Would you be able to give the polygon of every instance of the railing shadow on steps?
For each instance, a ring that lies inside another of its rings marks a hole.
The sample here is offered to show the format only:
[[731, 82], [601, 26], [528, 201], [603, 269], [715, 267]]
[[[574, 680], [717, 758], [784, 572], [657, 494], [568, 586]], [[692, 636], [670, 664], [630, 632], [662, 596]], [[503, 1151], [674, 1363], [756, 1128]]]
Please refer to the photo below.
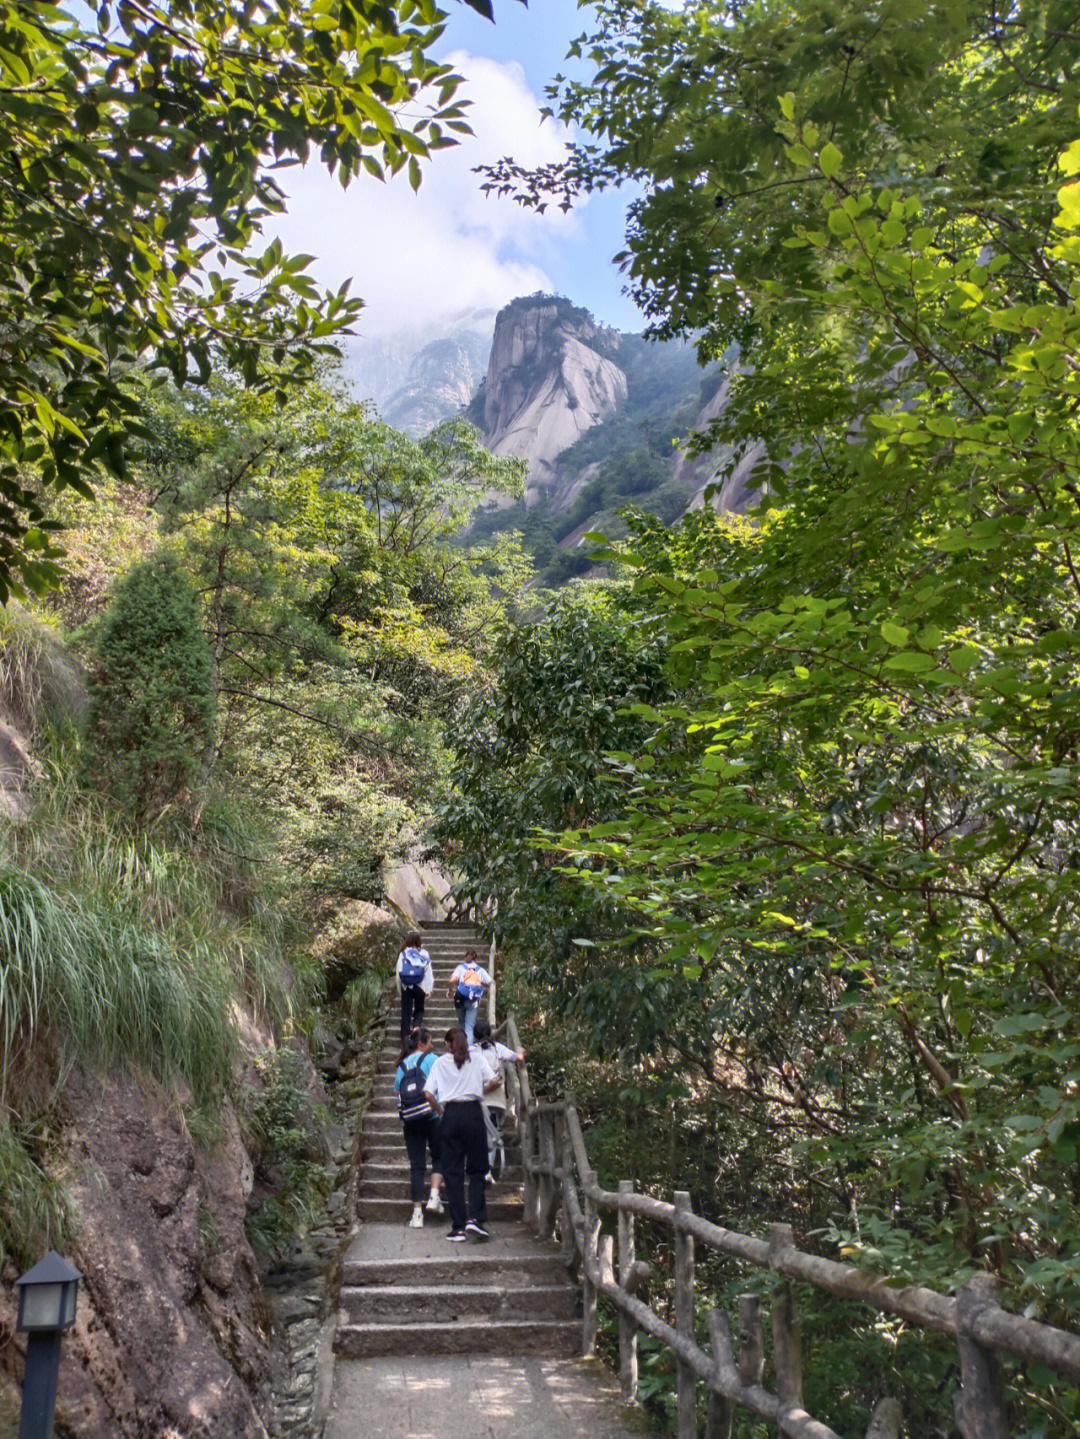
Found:
[[[524, 1180], [524, 1221], [544, 1239], [553, 1237], [558, 1209], [563, 1209], [562, 1240], [567, 1263], [580, 1268], [583, 1288], [583, 1355], [595, 1354], [598, 1295], [618, 1310], [620, 1377], [624, 1399], [633, 1403], [637, 1392], [637, 1333], [643, 1330], [674, 1352], [677, 1378], [677, 1439], [698, 1439], [697, 1384], [708, 1389], [706, 1439], [728, 1439], [737, 1407], [749, 1410], [794, 1439], [841, 1439], [831, 1427], [812, 1418], [803, 1407], [800, 1323], [792, 1280], [956, 1338], [962, 1384], [954, 1399], [956, 1423], [965, 1439], [1010, 1439], [1000, 1352], [1045, 1366], [1080, 1381], [1080, 1336], [1013, 1314], [1000, 1307], [992, 1275], [974, 1276], [953, 1298], [919, 1285], [897, 1288], [872, 1273], [797, 1249], [789, 1224], [770, 1224], [768, 1241], [726, 1229], [693, 1213], [689, 1193], [676, 1191], [673, 1204], [634, 1192], [633, 1180], [621, 1181], [616, 1192], [599, 1187], [573, 1101], [542, 1102], [534, 1095], [526, 1066], [520, 1067], [516, 1082]], [[785, 1277], [771, 1298], [771, 1321], [775, 1393], [765, 1388], [761, 1304], [758, 1295], [739, 1296], [737, 1350], [727, 1312], [714, 1308], [709, 1316], [710, 1354], [695, 1339], [694, 1243]], [[668, 1228], [673, 1233], [675, 1326], [666, 1322], [635, 1294], [653, 1272], [635, 1257], [634, 1221], [637, 1216]], [[885, 1397], [875, 1410], [865, 1439], [897, 1439], [903, 1422], [899, 1402]], [[615, 1211], [618, 1237], [600, 1233], [599, 1211]], [[510, 1046], [521, 1049], [515, 1018], [509, 1014], [506, 1025]]]

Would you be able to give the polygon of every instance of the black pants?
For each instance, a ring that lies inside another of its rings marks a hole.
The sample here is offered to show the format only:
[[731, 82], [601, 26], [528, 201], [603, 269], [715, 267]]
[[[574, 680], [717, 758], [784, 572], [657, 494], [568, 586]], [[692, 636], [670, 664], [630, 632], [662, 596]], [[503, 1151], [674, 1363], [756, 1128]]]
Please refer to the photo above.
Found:
[[425, 1000], [425, 994], [419, 986], [413, 987], [403, 986], [401, 993], [401, 1036], [403, 1043], [412, 1028], [422, 1024]]
[[[487, 1142], [485, 1125], [479, 1100], [449, 1102], [445, 1107], [440, 1134], [442, 1171], [453, 1231], [464, 1229], [467, 1218], [483, 1225], [486, 1218], [484, 1175], [487, 1169]], [[465, 1201], [465, 1178], [468, 1174], [468, 1207]]]
[[432, 1172], [440, 1172], [441, 1149], [440, 1140], [440, 1125], [437, 1116], [433, 1113], [429, 1116], [403, 1122], [404, 1135], [410, 1166], [410, 1185], [411, 1199], [414, 1204], [420, 1203], [424, 1197], [427, 1152], [430, 1148]]

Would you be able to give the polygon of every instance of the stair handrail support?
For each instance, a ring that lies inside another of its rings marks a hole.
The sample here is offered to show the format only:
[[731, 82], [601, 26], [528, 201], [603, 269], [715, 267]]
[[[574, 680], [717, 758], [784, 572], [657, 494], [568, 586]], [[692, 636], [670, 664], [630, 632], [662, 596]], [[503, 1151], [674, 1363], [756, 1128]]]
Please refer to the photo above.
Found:
[[[561, 1232], [565, 1253], [581, 1273], [584, 1301], [582, 1353], [595, 1353], [597, 1298], [601, 1296], [616, 1309], [619, 1321], [620, 1376], [626, 1402], [636, 1401], [637, 1331], [650, 1333], [674, 1353], [678, 1375], [677, 1439], [697, 1439], [697, 1384], [709, 1390], [705, 1439], [728, 1439], [735, 1405], [750, 1410], [793, 1439], [839, 1439], [837, 1433], [803, 1408], [800, 1326], [793, 1280], [951, 1336], [959, 1343], [962, 1384], [954, 1399], [956, 1421], [964, 1439], [1004, 1439], [1009, 1430], [998, 1353], [1041, 1364], [1080, 1381], [1080, 1336], [1002, 1310], [991, 1275], [977, 1275], [953, 1298], [923, 1286], [893, 1287], [880, 1275], [797, 1249], [790, 1225], [772, 1224], [768, 1241], [727, 1229], [694, 1213], [688, 1192], [678, 1192], [672, 1204], [639, 1192], [631, 1180], [620, 1181], [617, 1191], [602, 1188], [591, 1165], [581, 1123], [571, 1096], [555, 1102], [537, 1099], [525, 1063], [515, 1068], [525, 1190], [525, 1221], [546, 1238], [561, 1196]], [[764, 1363], [759, 1296], [740, 1295], [737, 1346], [727, 1313], [715, 1308], [708, 1317], [711, 1354], [696, 1341], [694, 1241], [778, 1275], [772, 1305], [775, 1394], [763, 1386]], [[667, 1323], [636, 1294], [652, 1276], [652, 1267], [636, 1259], [633, 1224], [636, 1216], [672, 1229], [675, 1252], [675, 1327]], [[903, 1418], [897, 1399], [887, 1396], [875, 1406], [866, 1439], [897, 1439]], [[614, 1236], [601, 1234], [601, 1211], [615, 1214], [618, 1234], [617, 1263]], [[514, 1014], [507, 1013], [508, 1041], [516, 1051], [522, 1048]]]

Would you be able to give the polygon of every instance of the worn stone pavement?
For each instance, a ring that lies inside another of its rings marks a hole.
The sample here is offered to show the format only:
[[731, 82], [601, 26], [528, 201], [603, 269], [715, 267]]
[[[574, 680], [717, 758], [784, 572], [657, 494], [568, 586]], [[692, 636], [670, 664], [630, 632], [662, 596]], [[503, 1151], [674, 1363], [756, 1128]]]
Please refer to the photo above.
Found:
[[419, 1329], [416, 1357], [385, 1357], [339, 1363], [335, 1380], [335, 1400], [326, 1431], [326, 1439], [578, 1439], [578, 1435], [594, 1439], [641, 1439], [643, 1430], [635, 1415], [622, 1405], [617, 1385], [597, 1361], [552, 1359], [524, 1356], [460, 1358], [452, 1356], [422, 1356], [423, 1329]]
[[[417, 1319], [413, 1354], [335, 1360], [332, 1401], [324, 1439], [580, 1439], [640, 1439], [644, 1428], [637, 1413], [623, 1405], [617, 1381], [599, 1361], [515, 1354], [433, 1355], [424, 1354], [424, 1319]], [[431, 1278], [441, 1284], [453, 1283], [456, 1270], [467, 1284], [474, 1264], [497, 1264], [506, 1291], [542, 1283], [541, 1271], [558, 1253], [555, 1245], [539, 1241], [521, 1224], [493, 1224], [490, 1244], [448, 1244], [445, 1220], [434, 1220], [418, 1231], [397, 1225], [362, 1224], [345, 1258], [346, 1284], [367, 1266], [417, 1262], [439, 1269]], [[500, 1320], [493, 1314], [489, 1327], [497, 1336]]]

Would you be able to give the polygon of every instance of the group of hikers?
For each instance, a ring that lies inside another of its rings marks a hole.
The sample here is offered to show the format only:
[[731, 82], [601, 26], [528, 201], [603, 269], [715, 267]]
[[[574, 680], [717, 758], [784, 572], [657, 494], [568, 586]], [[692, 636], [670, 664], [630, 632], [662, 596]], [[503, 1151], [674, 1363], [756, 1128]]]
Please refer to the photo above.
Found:
[[489, 1022], [478, 1017], [479, 1003], [492, 976], [478, 963], [476, 950], [469, 950], [450, 978], [447, 996], [453, 998], [459, 1023], [444, 1034], [445, 1053], [435, 1054], [430, 1033], [422, 1024], [424, 1000], [432, 991], [434, 979], [430, 958], [417, 933], [409, 934], [397, 959], [396, 973], [401, 996], [402, 1044], [394, 1081], [410, 1167], [410, 1190], [413, 1209], [409, 1227], [423, 1228], [426, 1164], [430, 1152], [432, 1175], [426, 1212], [444, 1215], [443, 1192], [449, 1212], [449, 1241], [486, 1240], [486, 1184], [499, 1177], [502, 1164], [502, 1129], [508, 1105], [505, 1065], [522, 1063], [525, 1055], [495, 1041]]

